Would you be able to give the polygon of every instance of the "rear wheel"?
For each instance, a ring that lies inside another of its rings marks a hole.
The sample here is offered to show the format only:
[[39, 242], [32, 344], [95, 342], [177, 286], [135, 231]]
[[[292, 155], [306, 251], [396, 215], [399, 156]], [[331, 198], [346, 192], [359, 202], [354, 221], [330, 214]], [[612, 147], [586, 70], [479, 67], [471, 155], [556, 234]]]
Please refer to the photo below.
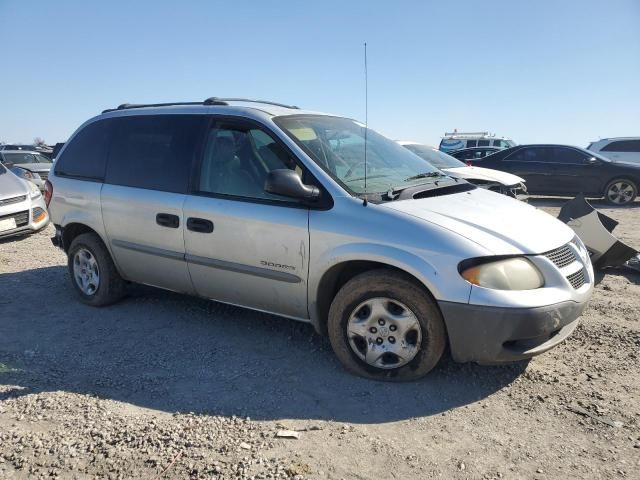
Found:
[[93, 306], [104, 306], [114, 303], [122, 298], [125, 293], [125, 283], [118, 273], [109, 253], [99, 236], [94, 233], [86, 233], [77, 236], [72, 242], [68, 251], [68, 268], [73, 286], [83, 302]]
[[633, 202], [637, 195], [637, 185], [633, 181], [626, 179], [615, 179], [610, 181], [605, 188], [605, 200], [612, 205], [625, 205]]
[[333, 300], [329, 313], [328, 328], [331, 344], [337, 356], [349, 371], [366, 378], [389, 381], [410, 381], [421, 377], [433, 369], [442, 355], [446, 344], [446, 335], [443, 320], [435, 301], [424, 288], [402, 273], [381, 269], [358, 275], [344, 285]]

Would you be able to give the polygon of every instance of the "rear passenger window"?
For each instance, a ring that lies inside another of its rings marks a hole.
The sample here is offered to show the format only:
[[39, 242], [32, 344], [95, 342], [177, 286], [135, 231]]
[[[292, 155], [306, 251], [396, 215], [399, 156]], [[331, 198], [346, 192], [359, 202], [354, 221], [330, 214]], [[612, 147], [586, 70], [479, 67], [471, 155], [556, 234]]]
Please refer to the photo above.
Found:
[[534, 147], [532, 148], [523, 148], [512, 154], [507, 157], [507, 161], [533, 162], [552, 163], [555, 161], [553, 149], [547, 148]]
[[104, 180], [106, 157], [108, 150], [112, 120], [101, 120], [89, 124], [74, 136], [56, 161], [55, 170], [56, 175], [76, 177], [85, 179]]
[[114, 132], [110, 150], [105, 182], [110, 184], [178, 193], [187, 193], [192, 161], [194, 160], [207, 117], [196, 115], [154, 115], [150, 116], [120, 117], [114, 120]]
[[476, 147], [477, 145], [477, 141], [475, 140], [467, 140], [466, 147], [467, 148]]
[[640, 152], [640, 140], [625, 140], [623, 141], [615, 141], [603, 147], [601, 151], [622, 152]]
[[478, 140], [477, 146], [480, 147], [485, 147], [490, 145], [490, 141], [488, 140]]

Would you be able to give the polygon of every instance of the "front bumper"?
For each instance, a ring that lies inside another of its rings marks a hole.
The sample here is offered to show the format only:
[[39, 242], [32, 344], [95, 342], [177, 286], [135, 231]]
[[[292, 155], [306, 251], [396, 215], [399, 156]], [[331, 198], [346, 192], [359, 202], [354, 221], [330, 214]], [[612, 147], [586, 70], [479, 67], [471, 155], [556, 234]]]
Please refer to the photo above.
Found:
[[44, 228], [49, 224], [50, 220], [48, 214], [46, 214], [46, 218], [38, 222], [30, 221], [28, 225], [17, 227], [17, 228], [0, 232], [0, 238], [4, 239], [5, 238], [22, 235], [33, 233], [38, 231]]
[[482, 364], [493, 364], [527, 359], [545, 352], [562, 342], [571, 334], [578, 324], [578, 319], [586, 307], [587, 302], [567, 301], [546, 306], [525, 308], [491, 307], [449, 302], [439, 302], [448, 332], [451, 351], [453, 359], [458, 362], [476, 362]]
[[0, 220], [13, 220], [15, 227], [8, 229], [3, 229], [0, 232], [0, 238], [4, 238], [32, 233], [42, 229], [48, 225], [50, 218], [43, 199], [40, 196], [34, 199], [27, 198], [24, 202], [8, 205], [0, 208]]

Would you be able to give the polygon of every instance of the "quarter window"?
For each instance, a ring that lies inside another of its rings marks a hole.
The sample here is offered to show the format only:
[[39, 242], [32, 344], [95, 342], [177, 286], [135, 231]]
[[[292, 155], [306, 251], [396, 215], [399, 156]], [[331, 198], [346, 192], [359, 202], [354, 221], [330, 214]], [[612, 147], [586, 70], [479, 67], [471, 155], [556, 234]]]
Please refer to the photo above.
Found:
[[105, 182], [110, 184], [179, 193], [187, 193], [191, 166], [195, 158], [200, 136], [207, 118], [199, 115], [154, 115], [146, 116], [120, 117], [114, 120], [114, 137], [111, 145]]
[[110, 138], [111, 120], [101, 120], [89, 124], [76, 134], [69, 143], [56, 161], [55, 169], [56, 175], [77, 177], [98, 180], [103, 180], [105, 174], [106, 156], [108, 149], [108, 143]]
[[207, 137], [204, 156], [200, 172], [198, 190], [202, 192], [248, 198], [289, 202], [298, 201], [265, 192], [264, 185], [269, 172], [276, 169], [288, 169], [295, 170], [302, 176], [302, 171], [284, 148], [265, 132], [254, 126], [234, 122], [228, 124], [220, 123], [211, 129]]
[[614, 141], [603, 147], [601, 151], [622, 152], [640, 152], [640, 140], [625, 140], [623, 141]]

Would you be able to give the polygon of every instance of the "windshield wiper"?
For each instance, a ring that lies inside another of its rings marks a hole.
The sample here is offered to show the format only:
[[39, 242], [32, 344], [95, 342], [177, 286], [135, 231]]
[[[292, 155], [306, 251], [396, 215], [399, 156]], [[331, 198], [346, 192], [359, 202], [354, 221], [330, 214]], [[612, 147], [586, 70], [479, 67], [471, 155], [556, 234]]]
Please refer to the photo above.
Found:
[[442, 173], [437, 171], [432, 171], [434, 172], [427, 172], [421, 173], [407, 178], [403, 181], [409, 181], [417, 179], [435, 177], [439, 177], [446, 176]]

